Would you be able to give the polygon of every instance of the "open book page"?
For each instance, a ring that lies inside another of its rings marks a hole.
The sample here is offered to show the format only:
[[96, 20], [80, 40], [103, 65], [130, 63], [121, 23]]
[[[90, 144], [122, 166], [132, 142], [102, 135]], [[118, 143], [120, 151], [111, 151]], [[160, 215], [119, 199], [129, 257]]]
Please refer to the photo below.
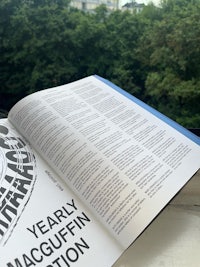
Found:
[[96, 215], [122, 245], [125, 249], [132, 242], [176, 193], [198, 169], [200, 164], [199, 159], [200, 154], [199, 145], [189, 139], [137, 104], [99, 80], [92, 76], [70, 84], [55, 88], [42, 91], [32, 95], [18, 103], [10, 112], [9, 118], [22, 134], [27, 137], [32, 144], [71, 188]]
[[[121, 254], [123, 250], [117, 243], [105, 230], [88, 210], [81, 204], [79, 200], [59, 179], [53, 171], [15, 130], [11, 126], [6, 119], [0, 121], [0, 204], [0, 267], [14, 267], [41, 266], [55, 267], [70, 266], [81, 267], [85, 266], [94, 267], [111, 266]], [[105, 250], [108, 246], [109, 250]]]

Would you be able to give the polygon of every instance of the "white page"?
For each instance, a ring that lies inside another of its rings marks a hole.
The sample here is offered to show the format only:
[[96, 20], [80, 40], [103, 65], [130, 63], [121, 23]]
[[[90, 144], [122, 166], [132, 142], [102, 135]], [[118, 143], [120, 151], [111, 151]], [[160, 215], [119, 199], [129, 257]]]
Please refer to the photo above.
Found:
[[81, 81], [68, 85], [39, 92], [24, 100], [12, 110], [9, 116], [13, 123], [30, 141], [56, 171], [79, 196], [125, 248], [139, 235], [156, 215], [174, 195], [198, 169], [200, 164], [199, 159], [200, 153], [199, 146], [156, 117], [127, 98], [92, 76]]
[[[0, 120], [0, 138], [1, 142], [0, 149], [0, 197], [1, 202], [0, 217], [0, 267], [16, 267], [39, 266], [43, 267], [72, 266], [76, 267], [89, 266], [111, 266], [121, 254], [123, 250], [94, 217], [71, 191], [67, 189], [65, 185], [49, 167], [28, 144], [22, 141], [23, 139], [15, 131], [6, 120]], [[14, 165], [19, 172], [14, 172], [10, 165]]]

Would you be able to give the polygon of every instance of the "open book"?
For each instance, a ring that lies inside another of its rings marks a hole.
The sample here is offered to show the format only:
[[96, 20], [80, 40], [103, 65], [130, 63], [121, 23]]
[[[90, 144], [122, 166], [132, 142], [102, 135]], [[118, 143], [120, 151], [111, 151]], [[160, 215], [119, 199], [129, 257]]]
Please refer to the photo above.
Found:
[[112, 266], [117, 259], [144, 230], [170, 200], [175, 195], [200, 167], [200, 139], [179, 125], [111, 83], [98, 76], [91, 76], [69, 84], [37, 92], [26, 97], [17, 103], [10, 111], [7, 119], [0, 119], [0, 267], [30, 267], [34, 266], [49, 267], [78, 267], [89, 266], [102, 267]]

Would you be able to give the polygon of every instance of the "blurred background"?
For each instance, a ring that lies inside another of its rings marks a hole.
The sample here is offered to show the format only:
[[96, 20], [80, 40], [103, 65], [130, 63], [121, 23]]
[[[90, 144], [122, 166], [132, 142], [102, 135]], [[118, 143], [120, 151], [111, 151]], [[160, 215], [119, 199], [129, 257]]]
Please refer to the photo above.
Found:
[[6, 114], [13, 105], [21, 98], [36, 91], [70, 82], [92, 74], [97, 74], [108, 79], [148, 104], [152, 106], [171, 118], [188, 128], [200, 128], [200, 14], [200, 0], [172, 0], [150, 1], [86, 0], [0, 0], [0, 114]]

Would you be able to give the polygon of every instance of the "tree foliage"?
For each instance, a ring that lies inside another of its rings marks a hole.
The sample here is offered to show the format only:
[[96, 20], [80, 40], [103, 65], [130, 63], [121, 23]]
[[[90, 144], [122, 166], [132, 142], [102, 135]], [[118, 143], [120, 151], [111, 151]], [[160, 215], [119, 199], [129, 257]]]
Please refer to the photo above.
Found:
[[167, 115], [176, 120], [186, 127], [200, 127], [200, 21], [200, 0], [162, 0], [160, 8], [150, 4], [146, 6], [140, 14], [134, 14], [118, 10], [110, 13], [105, 6], [99, 6], [94, 13], [86, 13], [69, 7], [69, 0], [0, 0], [0, 64], [1, 68], [0, 77], [0, 108], [7, 110], [18, 100], [29, 93], [46, 88], [66, 83], [95, 73], [109, 79]]
[[199, 103], [200, 99], [200, 49], [199, 45], [200, 39], [200, 1], [188, 1], [170, 0], [168, 1], [163, 1], [162, 19], [153, 24], [151, 28], [147, 27], [145, 33], [141, 38], [141, 44], [138, 55], [141, 63], [147, 71], [147, 75], [145, 81], [145, 91], [150, 103], [163, 112], [187, 127], [200, 127], [200, 107]]

